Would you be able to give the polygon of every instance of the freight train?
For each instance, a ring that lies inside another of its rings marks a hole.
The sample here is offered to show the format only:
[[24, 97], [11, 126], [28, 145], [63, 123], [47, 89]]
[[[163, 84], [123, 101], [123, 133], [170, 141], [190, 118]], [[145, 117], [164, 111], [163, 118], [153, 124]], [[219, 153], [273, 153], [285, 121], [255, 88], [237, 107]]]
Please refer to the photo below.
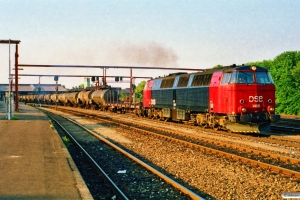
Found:
[[[117, 92], [113, 89], [108, 89], [93, 91], [85, 91], [59, 94], [56, 98], [56, 94], [49, 95], [44, 95], [44, 102], [48, 103], [59, 102], [63, 105], [76, 106], [95, 109], [118, 111], [124, 113], [130, 109], [135, 111], [138, 115], [157, 119], [173, 121], [189, 122], [199, 126], [225, 130], [234, 132], [268, 134], [270, 131], [270, 123], [280, 120], [280, 115], [275, 114], [275, 86], [271, 76], [267, 69], [257, 66], [239, 66], [233, 65], [231, 66], [204, 70], [203, 72], [189, 73], [176, 73], [166, 76], [153, 79], [147, 81], [143, 93], [143, 102], [136, 104], [129, 102], [119, 102]], [[29, 95], [21, 98], [27, 98], [29, 102], [34, 100], [34, 96]]]

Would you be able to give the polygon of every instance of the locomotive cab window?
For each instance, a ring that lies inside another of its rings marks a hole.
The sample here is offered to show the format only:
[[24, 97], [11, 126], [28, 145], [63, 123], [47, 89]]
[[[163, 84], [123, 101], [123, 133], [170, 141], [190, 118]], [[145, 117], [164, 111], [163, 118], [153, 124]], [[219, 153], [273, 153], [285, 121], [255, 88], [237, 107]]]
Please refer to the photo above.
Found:
[[256, 72], [256, 79], [258, 84], [273, 84], [273, 81], [270, 74], [268, 73], [270, 72]]
[[247, 72], [240, 71], [236, 72], [233, 72], [231, 77], [230, 82], [232, 84], [253, 84], [254, 82], [254, 77], [252, 72]]
[[223, 76], [221, 84], [228, 84], [230, 79], [231, 73], [226, 73], [224, 74], [223, 75]]

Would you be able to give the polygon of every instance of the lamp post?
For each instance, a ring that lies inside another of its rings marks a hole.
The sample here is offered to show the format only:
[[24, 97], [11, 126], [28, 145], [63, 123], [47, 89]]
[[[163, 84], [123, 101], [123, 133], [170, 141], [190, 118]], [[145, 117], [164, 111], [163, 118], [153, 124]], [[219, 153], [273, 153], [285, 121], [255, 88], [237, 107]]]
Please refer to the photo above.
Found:
[[9, 90], [8, 105], [8, 117], [7, 115], [8, 120], [11, 120], [12, 113], [10, 112], [12, 112], [12, 108], [11, 95], [12, 78], [10, 72], [11, 74], [11, 67], [10, 52], [10, 47], [11, 41], [9, 38]]
[[[12, 89], [11, 88], [12, 83], [11, 70], [10, 50], [10, 44], [16, 44], [15, 65], [17, 70], [18, 68], [18, 44], [22, 41], [18, 40], [14, 40], [8, 39], [10, 40], [0, 40], [0, 44], [9, 44], [9, 77], [8, 75], [9, 83], [9, 87], [8, 91], [9, 95], [8, 100], [8, 112], [7, 117], [10, 121], [12, 113], [11, 93]], [[15, 88], [16, 86], [15, 92], [18, 92], [18, 73], [16, 73], [16, 79], [15, 84], [16, 82]], [[18, 105], [17, 103], [15, 109], [18, 110]]]
[[58, 76], [54, 76], [54, 81], [56, 81], [56, 97], [55, 101], [56, 99], [55, 106], [55, 110], [57, 110], [57, 102], [58, 98], [57, 100], [58, 96]]
[[15, 112], [18, 112], [18, 56], [19, 58], [18, 51], [18, 45], [16, 45], [15, 60]]

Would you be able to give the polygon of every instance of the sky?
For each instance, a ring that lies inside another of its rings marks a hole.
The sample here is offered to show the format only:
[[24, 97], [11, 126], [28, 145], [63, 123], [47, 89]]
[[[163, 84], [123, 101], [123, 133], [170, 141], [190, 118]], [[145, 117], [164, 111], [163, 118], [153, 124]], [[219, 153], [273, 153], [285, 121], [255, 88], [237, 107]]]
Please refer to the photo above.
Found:
[[[19, 48], [19, 64], [105, 66], [127, 66], [206, 69], [219, 65], [240, 64], [273, 59], [280, 54], [286, 51], [300, 51], [300, 1], [294, 0], [173, 0], [166, 1], [160, 0], [35, 0], [0, 0], [0, 40], [20, 40]], [[88, 75], [103, 76], [103, 69], [79, 68], [33, 68], [25, 67], [18, 74], [67, 75]], [[9, 66], [9, 45], [0, 43], [0, 84], [8, 84]], [[154, 77], [165, 75], [180, 71], [172, 70], [136, 69], [132, 71], [133, 76]], [[78, 86], [84, 83], [83, 78], [60, 77], [58, 83], [70, 88]], [[105, 73], [110, 76], [130, 76], [130, 69], [121, 69], [109, 68]], [[22, 76], [18, 84], [38, 84], [40, 78]], [[41, 84], [56, 84], [53, 77], [40, 77]], [[10, 45], [10, 52], [11, 68], [14, 68], [15, 45]], [[129, 83], [115, 83], [113, 79], [108, 79], [109, 85], [120, 87], [129, 87]], [[135, 79], [135, 85], [141, 81], [147, 79]]]

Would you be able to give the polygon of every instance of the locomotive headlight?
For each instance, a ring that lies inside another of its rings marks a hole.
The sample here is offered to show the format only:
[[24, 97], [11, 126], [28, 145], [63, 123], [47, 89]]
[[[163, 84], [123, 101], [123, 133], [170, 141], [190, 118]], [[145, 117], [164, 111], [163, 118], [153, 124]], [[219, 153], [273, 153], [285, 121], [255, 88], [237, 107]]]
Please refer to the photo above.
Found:
[[275, 108], [274, 108], [270, 106], [268, 106], [267, 109], [269, 113], [274, 113], [275, 112]]
[[272, 103], [272, 99], [268, 99], [268, 103]]
[[251, 68], [254, 72], [256, 70], [256, 66], [251, 66]]
[[248, 110], [245, 108], [240, 109], [243, 111], [241, 112], [246, 112]]
[[245, 101], [242, 99], [240, 101], [241, 104], [244, 104]]

